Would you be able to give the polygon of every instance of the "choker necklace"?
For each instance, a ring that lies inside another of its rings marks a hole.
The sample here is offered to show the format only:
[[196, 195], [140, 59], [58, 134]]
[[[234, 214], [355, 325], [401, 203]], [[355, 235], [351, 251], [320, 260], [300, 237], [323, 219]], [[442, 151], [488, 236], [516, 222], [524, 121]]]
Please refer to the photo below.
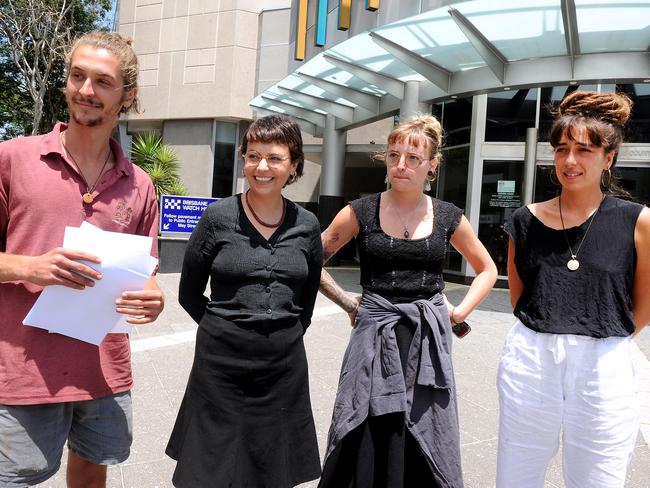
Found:
[[420, 201], [413, 211], [410, 214], [406, 222], [404, 220], [401, 215], [398, 211], [396, 206], [394, 205], [391, 207], [393, 208], [395, 213], [398, 217], [399, 219], [402, 223], [404, 230], [403, 235], [404, 239], [409, 239], [411, 235], [408, 229], [408, 225], [413, 215], [418, 209], [422, 202], [421, 198]]
[[96, 186], [103, 174], [112, 152], [109, 144], [109, 150], [106, 158], [103, 164], [99, 175], [92, 186], [89, 186], [88, 183], [79, 166], [72, 154], [65, 145], [63, 141], [63, 136], [60, 132], [60, 141], [61, 145], [65, 152], [70, 158], [74, 164], [75, 167], [82, 179], [86, 187], [86, 192], [82, 195], [82, 202], [89, 205], [93, 203], [94, 199], [92, 194]]
[[248, 207], [250, 211], [255, 220], [260, 224], [265, 227], [272, 228], [276, 228], [280, 226], [284, 221], [286, 213], [286, 206], [287, 208], [286, 200], [282, 196], [283, 203], [283, 207], [282, 214], [278, 222], [273, 224], [265, 222], [258, 217], [250, 203], [248, 197], [248, 189], [245, 194], [245, 200]]
[[569, 270], [573, 272], [579, 268], [580, 264], [577, 259], [577, 255], [583, 244], [591, 226], [605, 198], [605, 195], [603, 194], [601, 201], [591, 217], [589, 223], [585, 232], [574, 254], [569, 242], [563, 220], [561, 200], [561, 194], [558, 198], [559, 204], [559, 210], [563, 233], [569, 249], [571, 257], [566, 265]]

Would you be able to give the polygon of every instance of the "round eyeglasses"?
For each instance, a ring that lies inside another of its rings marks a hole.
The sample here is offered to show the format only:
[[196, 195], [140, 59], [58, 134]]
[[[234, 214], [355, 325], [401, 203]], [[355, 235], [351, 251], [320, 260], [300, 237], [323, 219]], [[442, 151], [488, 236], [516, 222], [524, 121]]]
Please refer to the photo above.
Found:
[[255, 152], [249, 152], [245, 154], [244, 153], [243, 157], [246, 164], [255, 165], [259, 165], [262, 160], [264, 159], [269, 167], [278, 167], [282, 165], [284, 161], [285, 161], [291, 158], [289, 156], [285, 157], [275, 154], [271, 154], [263, 156]]
[[398, 165], [403, 155], [404, 157], [404, 161], [407, 168], [412, 169], [416, 169], [427, 160], [421, 158], [414, 154], [406, 153], [405, 154], [395, 151], [388, 151], [386, 154], [385, 160], [388, 165], [393, 166]]

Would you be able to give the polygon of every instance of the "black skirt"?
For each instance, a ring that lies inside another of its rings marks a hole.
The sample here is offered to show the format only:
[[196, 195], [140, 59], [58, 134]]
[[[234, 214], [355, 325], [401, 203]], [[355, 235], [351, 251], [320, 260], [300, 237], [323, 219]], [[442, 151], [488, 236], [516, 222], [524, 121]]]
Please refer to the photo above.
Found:
[[[367, 418], [356, 428], [344, 437], [339, 444], [327, 458], [319, 484], [319, 488], [410, 488], [422, 486], [433, 488], [439, 487], [426, 457], [415, 439], [406, 428], [405, 415], [403, 411], [389, 414]], [[414, 336], [414, 330], [410, 324], [400, 322], [395, 328], [396, 338], [402, 365], [402, 371], [406, 370], [406, 360], [409, 348]]]
[[320, 469], [317, 441], [309, 394], [307, 361], [302, 337], [305, 330], [299, 322], [288, 327], [268, 330], [263, 327], [245, 328], [206, 313], [198, 329], [194, 361], [188, 385], [165, 453], [178, 461], [173, 478], [173, 485], [180, 488], [226, 487], [241, 488], [285, 488], [318, 478]]

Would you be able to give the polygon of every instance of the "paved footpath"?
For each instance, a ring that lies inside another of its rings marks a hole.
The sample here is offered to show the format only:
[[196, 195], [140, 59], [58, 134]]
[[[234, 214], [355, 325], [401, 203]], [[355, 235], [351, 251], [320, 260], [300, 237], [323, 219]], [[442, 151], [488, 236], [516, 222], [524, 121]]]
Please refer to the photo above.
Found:
[[[196, 326], [177, 303], [178, 274], [160, 274], [159, 280], [166, 294], [167, 308], [155, 324], [137, 328], [132, 335], [132, 347], [135, 385], [133, 392], [134, 416], [134, 441], [130, 458], [122, 465], [109, 468], [108, 488], [172, 488], [171, 478], [175, 463], [164, 455], [164, 449], [184, 391], [193, 356]], [[498, 404], [495, 380], [498, 361], [505, 336], [513, 322], [507, 291], [495, 289], [468, 320], [473, 329], [466, 338], [454, 340], [454, 361], [459, 398], [462, 452], [466, 488], [490, 488], [494, 486], [497, 442]], [[319, 294], [313, 322], [305, 337], [310, 370], [311, 395], [319, 442], [322, 455], [328, 431], [341, 361], [350, 332], [348, 317], [323, 296]], [[638, 346], [637, 357], [640, 368], [639, 382], [642, 395], [642, 426], [630, 468], [626, 488], [650, 488], [650, 384], [650, 330], [643, 332], [635, 341]], [[334, 268], [329, 270], [348, 291], [360, 292], [357, 269]], [[545, 488], [562, 488], [561, 461], [557, 455], [548, 471]], [[467, 287], [448, 283], [446, 292], [452, 303], [459, 303]], [[42, 488], [64, 488], [65, 458], [64, 465], [54, 478], [38, 486]], [[300, 488], [316, 488], [317, 482], [304, 483]]]

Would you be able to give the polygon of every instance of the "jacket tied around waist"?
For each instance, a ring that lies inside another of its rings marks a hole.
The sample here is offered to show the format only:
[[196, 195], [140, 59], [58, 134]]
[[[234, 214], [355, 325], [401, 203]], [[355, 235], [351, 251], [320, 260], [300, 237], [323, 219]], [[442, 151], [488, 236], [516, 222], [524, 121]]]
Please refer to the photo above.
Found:
[[[326, 459], [346, 435], [361, 424], [368, 417], [404, 411], [406, 426], [421, 448], [441, 486], [458, 488], [463, 486], [460, 462], [459, 432], [455, 386], [451, 353], [452, 335], [447, 306], [440, 292], [430, 298], [407, 303], [393, 303], [378, 294], [364, 290], [356, 321], [343, 361], [326, 453]], [[407, 354], [406, 371], [402, 371], [402, 364], [394, 330], [400, 323], [412, 327], [414, 334]]]

